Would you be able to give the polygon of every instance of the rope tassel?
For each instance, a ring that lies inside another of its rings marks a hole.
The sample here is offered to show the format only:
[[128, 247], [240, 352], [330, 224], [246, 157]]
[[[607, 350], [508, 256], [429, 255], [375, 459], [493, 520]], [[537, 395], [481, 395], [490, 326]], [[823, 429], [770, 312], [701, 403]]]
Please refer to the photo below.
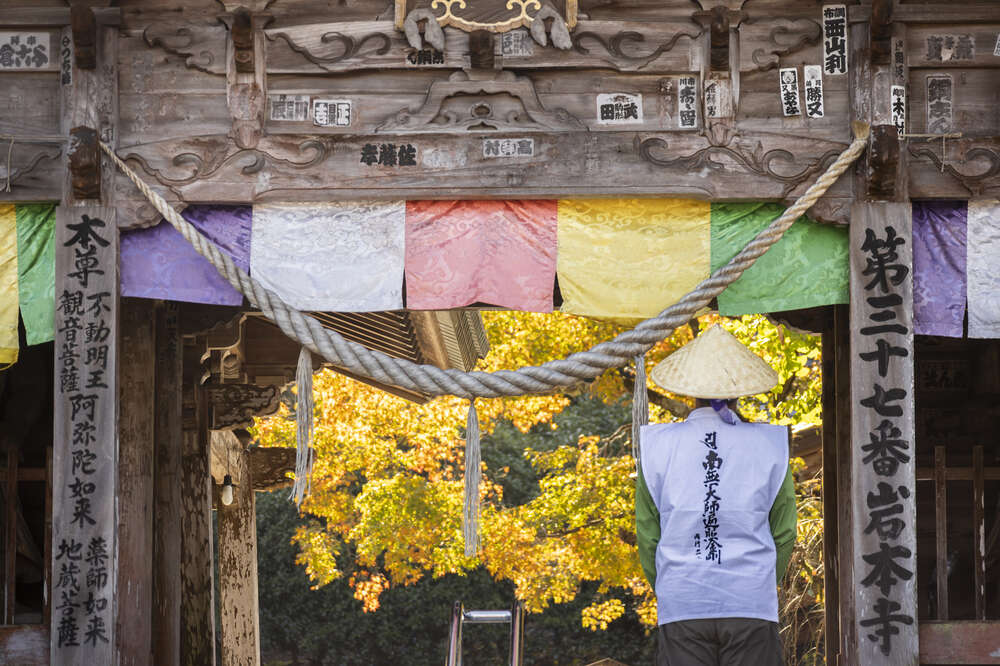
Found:
[[300, 506], [310, 491], [312, 469], [315, 455], [311, 447], [314, 411], [313, 394], [313, 368], [311, 352], [305, 347], [301, 347], [296, 373], [297, 396], [296, 409], [296, 460], [295, 479], [292, 491], [292, 496], [297, 506]]
[[632, 453], [636, 467], [636, 472], [638, 473], [640, 458], [640, 428], [648, 424], [649, 418], [648, 396], [646, 379], [645, 354], [635, 356], [635, 379], [633, 395], [632, 416]]
[[474, 557], [478, 552], [480, 545], [480, 506], [479, 489], [481, 469], [480, 426], [474, 400], [469, 405], [466, 429], [465, 466], [464, 478], [465, 484], [463, 518], [463, 532], [466, 557]]

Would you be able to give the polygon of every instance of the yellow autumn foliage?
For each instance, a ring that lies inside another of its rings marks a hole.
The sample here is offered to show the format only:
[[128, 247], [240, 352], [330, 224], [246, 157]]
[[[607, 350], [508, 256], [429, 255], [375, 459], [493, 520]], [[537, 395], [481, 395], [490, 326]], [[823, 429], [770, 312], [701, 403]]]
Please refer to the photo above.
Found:
[[[317, 586], [346, 575], [366, 611], [377, 610], [381, 593], [392, 586], [411, 584], [427, 575], [437, 577], [484, 565], [496, 579], [511, 580], [529, 612], [575, 599], [584, 580], [599, 583], [598, 595], [582, 614], [583, 626], [599, 631], [626, 612], [626, 604], [647, 625], [655, 624], [655, 600], [639, 569], [634, 532], [634, 468], [627, 425], [605, 440], [584, 432], [575, 445], [540, 451], [528, 449], [523, 453], [539, 478], [539, 495], [519, 507], [504, 505], [502, 488], [484, 476], [481, 485], [483, 543], [479, 558], [465, 558], [461, 526], [464, 460], [463, 432], [469, 401], [443, 396], [418, 405], [327, 370], [314, 378], [316, 459], [310, 494], [301, 509], [311, 520], [294, 536], [300, 550], [299, 560]], [[622, 330], [615, 325], [563, 314], [543, 315], [513, 312], [483, 312], [492, 351], [476, 368], [487, 371], [535, 365], [589, 348]], [[788, 423], [814, 419], [818, 416], [818, 347], [814, 339], [781, 331], [761, 317], [724, 322], [777, 369], [783, 381], [772, 397], [740, 405], [746, 416]], [[475, 401], [484, 435], [505, 419], [523, 433], [535, 427], [556, 428], [552, 418], [567, 406], [574, 392], [587, 391], [610, 403], [625, 398], [621, 374], [609, 370], [595, 381], [562, 394]], [[295, 423], [284, 408], [277, 416], [259, 421], [253, 430], [260, 445], [295, 445]], [[692, 338], [692, 329], [683, 327], [647, 354], [648, 367]], [[669, 420], [671, 415], [653, 406], [651, 420]], [[703, 326], [719, 319], [711, 315], [701, 318]]]

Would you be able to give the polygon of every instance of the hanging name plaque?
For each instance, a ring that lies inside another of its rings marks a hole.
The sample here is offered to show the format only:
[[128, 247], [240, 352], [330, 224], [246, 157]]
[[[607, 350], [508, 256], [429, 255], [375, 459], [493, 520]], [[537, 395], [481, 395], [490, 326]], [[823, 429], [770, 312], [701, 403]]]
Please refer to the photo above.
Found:
[[848, 72], [847, 30], [847, 9], [845, 5], [824, 5], [822, 11], [823, 21], [824, 73], [828, 75], [842, 75]]
[[118, 237], [115, 210], [96, 206], [60, 206], [57, 211], [56, 252], [54, 427], [52, 475], [52, 581], [50, 650], [52, 663], [85, 666], [113, 663], [116, 585], [115, 501], [117, 457], [117, 405]]

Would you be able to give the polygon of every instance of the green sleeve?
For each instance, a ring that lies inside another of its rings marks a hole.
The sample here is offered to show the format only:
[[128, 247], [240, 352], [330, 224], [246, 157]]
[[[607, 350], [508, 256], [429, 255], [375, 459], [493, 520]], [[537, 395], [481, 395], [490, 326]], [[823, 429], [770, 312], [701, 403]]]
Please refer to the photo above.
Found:
[[636, 528], [638, 552], [641, 566], [644, 573], [651, 586], [655, 587], [656, 573], [655, 558], [657, 546], [661, 535], [659, 512], [647, 487], [640, 467], [637, 475], [635, 497]]
[[776, 563], [776, 571], [777, 581], [779, 585], [784, 577], [795, 545], [797, 525], [797, 512], [793, 474], [790, 466], [769, 514], [769, 525], [776, 547], [777, 554]]

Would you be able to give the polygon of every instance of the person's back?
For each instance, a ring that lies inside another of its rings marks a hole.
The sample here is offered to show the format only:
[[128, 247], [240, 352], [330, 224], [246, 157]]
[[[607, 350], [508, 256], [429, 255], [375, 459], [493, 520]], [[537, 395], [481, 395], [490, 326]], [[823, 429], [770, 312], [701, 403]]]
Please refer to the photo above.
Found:
[[794, 544], [796, 515], [793, 479], [788, 464], [788, 436], [785, 427], [745, 423], [733, 412], [736, 397], [766, 392], [778, 382], [778, 376], [770, 367], [721, 327], [715, 326], [656, 366], [650, 375], [655, 384], [673, 393], [695, 397], [698, 406], [684, 422], [646, 426], [640, 431], [640, 459], [636, 487], [636, 522], [638, 551], [643, 571], [656, 592], [659, 624], [657, 662], [658, 666], [774, 666], [782, 663], [782, 649], [778, 634], [777, 581], [783, 576]]
[[788, 470], [787, 431], [784, 427], [740, 422], [734, 425], [726, 424], [710, 406], [694, 410], [685, 422], [645, 426], [642, 431], [642, 468], [646, 485], [660, 514], [661, 536], [656, 553], [656, 587], [659, 623], [698, 618], [742, 617], [778, 621], [775, 582], [776, 550], [769, 523], [769, 513]]

